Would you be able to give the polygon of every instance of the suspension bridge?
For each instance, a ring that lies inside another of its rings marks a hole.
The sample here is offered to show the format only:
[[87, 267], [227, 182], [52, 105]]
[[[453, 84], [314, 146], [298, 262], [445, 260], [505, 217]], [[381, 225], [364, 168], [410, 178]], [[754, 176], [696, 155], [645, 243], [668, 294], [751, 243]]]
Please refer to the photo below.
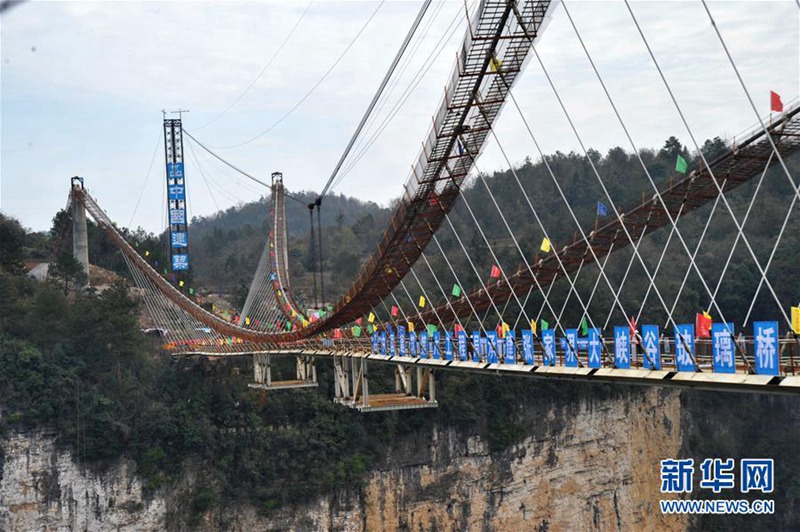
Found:
[[[255, 388], [270, 389], [317, 386], [316, 360], [332, 359], [336, 401], [362, 411], [436, 407], [436, 372], [457, 370], [539, 378], [790, 394], [800, 394], [800, 310], [781, 300], [768, 275], [800, 193], [787, 162], [800, 148], [800, 104], [791, 103], [766, 117], [752, 104], [756, 125], [724, 144], [724, 149], [707, 156], [697, 142], [629, 4], [630, 15], [693, 142], [698, 155], [665, 182], [656, 184], [586, 47], [582, 47], [642, 168], [641, 201], [632, 205], [618, 205], [586, 150], [586, 160], [603, 193], [604, 224], [581, 223], [547, 158], [540, 152], [574, 235], [565, 243], [545, 224], [510, 161], [510, 180], [537, 230], [537, 253], [531, 254], [504, 214], [502, 198], [496, 198], [484, 175], [478, 173], [473, 186], [483, 188], [517, 256], [515, 264], [500, 258], [462, 192], [487, 141], [499, 142], [494, 125], [505, 106], [518, 114], [537, 149], [538, 145], [513, 89], [519, 76], [534, 57], [543, 66], [536, 50], [557, 4], [546, 0], [484, 0], [468, 15], [465, 33], [443, 96], [380, 242], [342, 297], [313, 310], [303, 306], [291, 283], [283, 174], [272, 173], [268, 235], [243, 308], [234, 322], [205, 309], [158, 270], [129, 242], [88, 191], [82, 178], [72, 178], [70, 194], [75, 255], [88, 266], [86, 212], [121, 251], [146, 310], [162, 332], [165, 347], [177, 355], [252, 356]], [[753, 302], [763, 289], [772, 300], [775, 312], [758, 322], [749, 310], [743, 324], [728, 321], [718, 292], [737, 248], [755, 263], [759, 278]], [[767, 172], [791, 185], [790, 205], [768, 257], [757, 256], [744, 228]], [[710, 272], [695, 260], [713, 216], [729, 218], [735, 229], [728, 258]], [[452, 210], [461, 200], [493, 265], [483, 273], [451, 221]], [[678, 295], [667, 294], [657, 280], [669, 249], [675, 249], [688, 264]], [[697, 276], [709, 304], [695, 316], [675, 315], [688, 276]], [[396, 382], [392, 390], [369, 390], [369, 363], [393, 364]], [[451, 263], [437, 234], [448, 229], [466, 261], [469, 280]], [[710, 205], [701, 237], [691, 248], [678, 222], [704, 211]], [[737, 215], [728, 200], [733, 190], [756, 181], [745, 216]], [[273, 378], [272, 356], [296, 357], [293, 379]], [[623, 279], [612, 279], [606, 270], [609, 258], [624, 249], [630, 255]], [[634, 305], [621, 295], [632, 270], [646, 287]], [[645, 243], [658, 231], [669, 234], [653, 256], [645, 256]], [[182, 161], [182, 141], [167, 146], [168, 166]], [[598, 309], [594, 298], [600, 289], [611, 293], [612, 309]], [[573, 323], [564, 319], [567, 306], [578, 307], [581, 319]], [[434, 257], [446, 264], [447, 278], [438, 275], [430, 264]], [[727, 53], [726, 44], [709, 11], [710, 27]], [[594, 276], [587, 292], [578, 281], [581, 274]], [[623, 325], [609, 326], [611, 314], [627, 317]], [[185, 220], [171, 228], [178, 234], [185, 230]], [[172, 139], [181, 121], [170, 121]], [[740, 76], [741, 89], [753, 101]], [[568, 110], [558, 101], [572, 125]]]

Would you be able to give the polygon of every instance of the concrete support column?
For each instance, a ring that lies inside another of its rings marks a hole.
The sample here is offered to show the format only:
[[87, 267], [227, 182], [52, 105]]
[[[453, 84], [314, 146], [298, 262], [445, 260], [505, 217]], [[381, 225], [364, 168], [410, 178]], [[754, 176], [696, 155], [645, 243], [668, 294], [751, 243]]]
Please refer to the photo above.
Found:
[[[88, 286], [89, 280], [88, 233], [85, 207], [82, 201], [75, 197], [72, 202], [73, 254], [75, 258], [81, 265], [86, 276]], [[82, 190], [83, 185], [82, 179], [78, 183], [74, 177], [71, 185], [74, 191], [77, 187]]]

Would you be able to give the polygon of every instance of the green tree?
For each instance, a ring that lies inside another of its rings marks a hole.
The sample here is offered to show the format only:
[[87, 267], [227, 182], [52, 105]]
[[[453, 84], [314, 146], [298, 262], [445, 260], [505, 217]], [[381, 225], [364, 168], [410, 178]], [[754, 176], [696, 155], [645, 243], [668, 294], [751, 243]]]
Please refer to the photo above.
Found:
[[86, 285], [89, 280], [80, 262], [68, 251], [63, 251], [55, 262], [51, 264], [49, 271], [49, 275], [63, 282], [63, 289], [65, 296], [68, 292], [70, 285], [77, 287]]

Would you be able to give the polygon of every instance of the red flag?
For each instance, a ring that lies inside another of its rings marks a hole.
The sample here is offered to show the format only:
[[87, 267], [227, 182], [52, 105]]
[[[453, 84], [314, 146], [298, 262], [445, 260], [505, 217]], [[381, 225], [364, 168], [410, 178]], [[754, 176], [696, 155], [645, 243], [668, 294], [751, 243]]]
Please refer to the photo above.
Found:
[[439, 203], [438, 195], [434, 192], [431, 192], [431, 194], [429, 198], [429, 204], [432, 206], [437, 206]]
[[783, 104], [780, 95], [773, 91], [770, 91], [771, 110], [777, 112], [783, 112]]
[[392, 317], [396, 317], [398, 314], [398, 307], [396, 306], [392, 306], [391, 309], [391, 315]]
[[454, 326], [454, 331], [456, 335], [457, 336], [459, 332], [463, 330], [462, 326], [460, 324], [456, 323]]
[[362, 319], [364, 318], [360, 317], [355, 321], [356, 324], [360, 326], [362, 323]]
[[493, 264], [490, 275], [493, 278], [498, 278], [500, 275], [500, 270], [498, 266], [494, 265]]
[[637, 325], [636, 324], [635, 319], [632, 315], [629, 323], [629, 331], [631, 339], [635, 341], [637, 329]]
[[711, 318], [706, 315], [697, 312], [696, 317], [696, 330], [697, 338], [710, 338], [710, 331], [712, 323]]

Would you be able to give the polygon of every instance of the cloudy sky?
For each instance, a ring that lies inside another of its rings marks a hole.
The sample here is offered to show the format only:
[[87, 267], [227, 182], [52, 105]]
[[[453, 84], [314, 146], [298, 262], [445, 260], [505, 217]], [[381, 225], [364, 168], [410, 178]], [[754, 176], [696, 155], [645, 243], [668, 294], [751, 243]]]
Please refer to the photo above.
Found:
[[[27, 2], [2, 14], [2, 55], [0, 157], [0, 209], [34, 230], [48, 229], [54, 213], [66, 204], [69, 176], [81, 175], [102, 206], [120, 225], [159, 230], [164, 224], [164, 172], [161, 110], [190, 109], [183, 117], [185, 129], [224, 158], [265, 181], [274, 170], [282, 171], [289, 190], [321, 190], [419, 9], [420, 2], [159, 2], [113, 2]], [[383, 204], [399, 196], [440, 99], [465, 28], [464, 1], [433, 2], [377, 111], [344, 168], [348, 171], [334, 191]], [[699, 1], [639, 1], [630, 4], [697, 139], [740, 134], [758, 122]], [[566, 4], [638, 147], [658, 147], [673, 133], [691, 147], [691, 141], [623, 1], [570, 1]], [[709, 1], [709, 7], [761, 115], [769, 115], [769, 89], [780, 93], [787, 104], [799, 94], [800, 11], [795, 1], [725, 1]], [[584, 143], [603, 152], [615, 145], [629, 147], [563, 9], [558, 5], [537, 50]], [[190, 215], [205, 215], [260, 196], [266, 190], [225, 167], [187, 140], [185, 153]], [[513, 91], [545, 152], [581, 150], [538, 61], [534, 57]], [[508, 105], [497, 124], [497, 136], [512, 163], [539, 156], [514, 107]], [[493, 141], [478, 163], [486, 172], [508, 166]], [[278, 49], [296, 24], [296, 29], [278, 54]]]

